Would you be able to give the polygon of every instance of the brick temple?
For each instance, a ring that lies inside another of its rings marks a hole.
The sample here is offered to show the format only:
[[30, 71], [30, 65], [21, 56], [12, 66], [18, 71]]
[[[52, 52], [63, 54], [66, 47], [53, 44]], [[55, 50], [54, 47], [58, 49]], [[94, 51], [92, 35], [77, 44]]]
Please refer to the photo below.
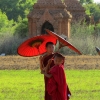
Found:
[[85, 10], [79, 2], [80, 1], [74, 0], [64, 0], [64, 2], [63, 2], [60, 0], [38, 0], [37, 3], [34, 4], [33, 9], [28, 15], [29, 31], [29, 33], [30, 37], [39, 35], [44, 34], [46, 34], [45, 28], [50, 30], [60, 35], [62, 35], [62, 34], [68, 37], [70, 37], [70, 28], [71, 22], [84, 19], [85, 14]]

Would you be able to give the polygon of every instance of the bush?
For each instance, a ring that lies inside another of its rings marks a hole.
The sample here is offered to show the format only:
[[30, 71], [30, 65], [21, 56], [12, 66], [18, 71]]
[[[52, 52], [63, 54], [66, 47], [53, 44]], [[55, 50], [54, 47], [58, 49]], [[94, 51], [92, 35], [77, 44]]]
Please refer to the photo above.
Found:
[[3, 53], [5, 53], [7, 55], [13, 55], [17, 54], [17, 49], [20, 44], [25, 40], [28, 38], [24, 38], [24, 39], [17, 37], [19, 36], [14, 36], [10, 34], [6, 34], [5, 36], [1, 37], [0, 38], [0, 54]]

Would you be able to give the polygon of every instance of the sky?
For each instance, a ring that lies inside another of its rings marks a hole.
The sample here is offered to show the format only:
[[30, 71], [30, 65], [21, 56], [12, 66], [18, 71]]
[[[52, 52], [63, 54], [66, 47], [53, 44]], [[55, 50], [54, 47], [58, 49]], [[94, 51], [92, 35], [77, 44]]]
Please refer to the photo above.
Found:
[[100, 0], [94, 0], [94, 2], [99, 3], [100, 3]]

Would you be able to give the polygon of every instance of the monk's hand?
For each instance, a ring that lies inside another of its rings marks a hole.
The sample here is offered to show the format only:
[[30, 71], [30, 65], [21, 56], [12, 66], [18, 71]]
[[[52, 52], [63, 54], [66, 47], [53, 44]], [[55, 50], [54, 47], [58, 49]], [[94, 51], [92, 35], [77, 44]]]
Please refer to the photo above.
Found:
[[51, 59], [49, 60], [48, 61], [49, 66], [52, 62], [52, 59]]
[[46, 72], [43, 70], [41, 70], [41, 74], [44, 74]]
[[43, 71], [46, 71], [46, 67], [45, 68], [44, 66]]

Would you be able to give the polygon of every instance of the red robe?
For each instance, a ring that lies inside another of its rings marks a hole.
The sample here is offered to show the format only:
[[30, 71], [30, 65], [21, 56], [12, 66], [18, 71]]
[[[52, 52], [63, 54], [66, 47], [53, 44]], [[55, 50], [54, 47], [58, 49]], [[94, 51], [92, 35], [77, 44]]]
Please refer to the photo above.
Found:
[[[49, 78], [48, 79], [45, 75], [44, 77], [45, 87], [45, 100], [52, 100], [51, 96], [47, 91], [47, 85]], [[55, 54], [52, 54], [48, 56], [45, 56], [43, 62], [45, 68], [48, 63], [48, 60], [52, 58], [54, 55]], [[68, 85], [67, 86], [67, 100], [68, 100], [68, 94], [71, 94], [69, 90]], [[54, 62], [53, 59], [51, 65], [50, 63], [50, 67], [51, 69], [54, 65]]]
[[[49, 78], [48, 79], [45, 75], [44, 77], [45, 87], [45, 100], [52, 100], [51, 97], [52, 96], [48, 94], [47, 89], [47, 85]], [[52, 55], [46, 56], [44, 57], [43, 64], [45, 68], [48, 63], [48, 59], [49, 61], [54, 55], [55, 54], [50, 54]], [[51, 65], [50, 63], [50, 68], [54, 66], [54, 61], [52, 61]]]
[[56, 66], [55, 64], [54, 68], [53, 66], [49, 72], [51, 75], [52, 73], [52, 77], [49, 79], [47, 87], [47, 92], [48, 90], [49, 95], [51, 95], [52, 99], [50, 100], [68, 100], [67, 97], [67, 93], [68, 95], [67, 90], [66, 79], [63, 67], [63, 65]]

